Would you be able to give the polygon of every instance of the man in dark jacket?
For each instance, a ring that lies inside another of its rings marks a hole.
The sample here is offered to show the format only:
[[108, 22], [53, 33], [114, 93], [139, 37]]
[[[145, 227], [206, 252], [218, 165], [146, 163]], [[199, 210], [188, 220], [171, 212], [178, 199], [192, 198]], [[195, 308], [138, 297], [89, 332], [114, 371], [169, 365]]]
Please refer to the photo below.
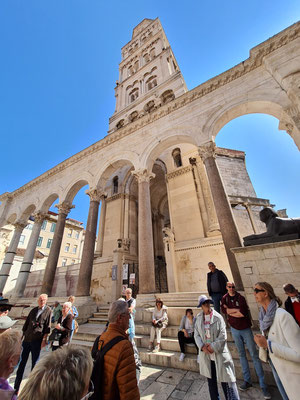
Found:
[[211, 272], [210, 271], [207, 275], [207, 286], [208, 292], [212, 299], [214, 304], [214, 308], [219, 314], [220, 312], [220, 302], [222, 298], [226, 293], [227, 292], [226, 288], [226, 284], [228, 280], [228, 279], [223, 271], [216, 268], [215, 264], [212, 262], [208, 262], [208, 266]]
[[38, 307], [33, 308], [30, 312], [26, 320], [22, 329], [23, 331], [23, 338], [21, 360], [17, 372], [14, 387], [17, 393], [18, 392], [23, 376], [24, 371], [30, 352], [32, 356], [32, 370], [37, 362], [38, 361], [41, 349], [47, 344], [47, 337], [50, 331], [51, 315], [51, 311], [50, 307], [46, 305], [48, 298], [48, 294], [41, 294], [38, 299]]
[[286, 311], [290, 313], [294, 318], [298, 325], [300, 326], [300, 294], [298, 290], [291, 284], [284, 284], [283, 288], [285, 292], [288, 297], [286, 301], [285, 302], [285, 307]]

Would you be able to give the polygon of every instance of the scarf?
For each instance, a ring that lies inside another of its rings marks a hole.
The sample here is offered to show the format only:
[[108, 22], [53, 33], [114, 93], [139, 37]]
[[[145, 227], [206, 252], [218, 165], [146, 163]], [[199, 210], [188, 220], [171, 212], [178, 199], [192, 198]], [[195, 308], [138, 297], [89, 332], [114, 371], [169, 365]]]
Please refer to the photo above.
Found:
[[259, 320], [260, 328], [262, 332], [268, 331], [272, 324], [274, 320], [276, 311], [278, 307], [278, 305], [275, 299], [272, 299], [266, 310], [262, 307], [260, 308], [259, 315]]

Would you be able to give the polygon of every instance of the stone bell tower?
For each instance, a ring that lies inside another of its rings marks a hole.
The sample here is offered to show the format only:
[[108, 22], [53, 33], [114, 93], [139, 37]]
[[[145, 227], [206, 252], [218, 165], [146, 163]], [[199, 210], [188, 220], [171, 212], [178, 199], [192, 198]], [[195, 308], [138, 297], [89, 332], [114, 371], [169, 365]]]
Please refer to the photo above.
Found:
[[122, 48], [122, 60], [119, 66], [119, 79], [115, 88], [116, 106], [115, 112], [109, 121], [109, 134], [134, 121], [171, 100], [187, 92], [187, 88], [175, 58], [158, 17], [154, 20], [150, 19], [145, 19], [138, 25], [134, 28], [131, 41]]

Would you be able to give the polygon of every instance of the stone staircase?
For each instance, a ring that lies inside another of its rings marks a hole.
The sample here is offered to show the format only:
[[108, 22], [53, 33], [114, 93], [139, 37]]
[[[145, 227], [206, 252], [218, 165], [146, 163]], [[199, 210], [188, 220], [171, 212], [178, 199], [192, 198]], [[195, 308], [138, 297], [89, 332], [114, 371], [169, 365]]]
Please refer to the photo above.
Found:
[[[149, 342], [152, 312], [155, 299], [154, 295], [143, 295], [141, 300], [138, 295], [137, 304], [137, 309], [135, 319], [135, 324], [136, 334], [135, 339], [140, 355], [143, 364], [150, 364], [164, 367], [168, 367], [198, 372], [199, 368], [197, 361], [197, 355], [194, 345], [186, 346], [186, 356], [183, 362], [179, 361], [180, 350], [177, 338], [178, 329], [181, 319], [185, 312], [185, 308], [192, 308], [195, 316], [200, 312], [196, 307], [189, 307], [183, 304], [197, 304], [198, 294], [180, 294], [180, 298], [174, 301], [174, 294], [172, 294], [172, 300], [166, 298], [171, 294], [166, 293], [160, 295], [165, 304], [170, 304], [168, 310], [169, 326], [162, 332], [161, 347], [161, 351], [157, 353], [148, 352], [147, 349]], [[107, 320], [108, 306], [98, 307], [98, 312], [94, 313], [92, 318], [89, 318], [88, 323], [81, 325], [78, 332], [74, 335], [72, 343], [76, 345], [87, 346], [91, 348], [96, 337], [104, 330]], [[243, 379], [242, 373], [237, 350], [233, 341], [230, 329], [227, 329], [227, 340], [228, 346], [234, 361], [237, 379]], [[270, 385], [275, 385], [274, 379], [269, 364], [263, 363], [266, 383]], [[247, 350], [247, 356], [253, 382], [258, 382], [253, 363]], [[180, 304], [180, 306], [175, 306], [175, 303]]]

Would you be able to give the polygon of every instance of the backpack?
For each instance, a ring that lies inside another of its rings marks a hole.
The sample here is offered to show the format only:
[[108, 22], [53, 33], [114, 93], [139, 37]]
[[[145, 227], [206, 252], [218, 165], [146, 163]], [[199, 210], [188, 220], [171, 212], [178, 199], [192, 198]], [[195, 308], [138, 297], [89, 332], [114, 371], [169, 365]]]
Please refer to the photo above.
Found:
[[90, 399], [93, 400], [102, 400], [102, 382], [104, 374], [104, 356], [114, 345], [123, 340], [125, 340], [125, 338], [121, 336], [117, 336], [107, 343], [103, 348], [99, 348], [100, 346], [100, 337], [96, 339], [93, 348], [93, 350], [97, 342], [98, 351], [95, 358], [94, 365], [91, 377], [91, 379], [94, 385], [94, 392]]

